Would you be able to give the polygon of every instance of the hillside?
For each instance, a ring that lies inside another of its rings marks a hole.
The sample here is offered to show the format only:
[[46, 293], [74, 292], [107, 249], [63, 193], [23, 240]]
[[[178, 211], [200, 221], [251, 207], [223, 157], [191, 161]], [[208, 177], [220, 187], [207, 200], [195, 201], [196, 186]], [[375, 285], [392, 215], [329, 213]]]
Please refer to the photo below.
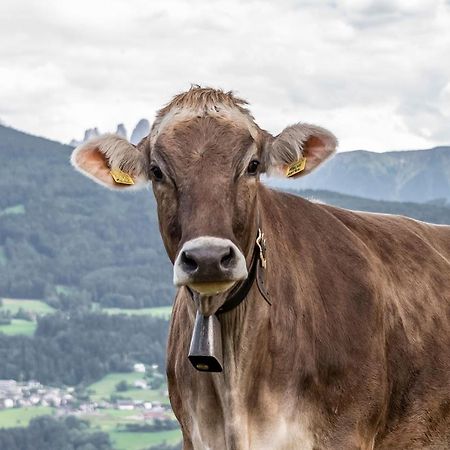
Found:
[[[0, 126], [0, 162], [1, 166], [0, 193], [0, 296], [22, 298], [44, 298], [54, 306], [67, 309], [82, 304], [98, 303], [105, 307], [138, 308], [171, 304], [174, 290], [171, 283], [171, 267], [162, 245], [159, 233], [153, 195], [147, 191], [128, 194], [108, 191], [87, 180], [73, 170], [69, 163], [71, 147]], [[377, 201], [325, 191], [304, 190], [298, 194], [351, 209], [405, 214], [419, 219], [437, 223], [450, 223], [450, 208], [442, 205]]]
[[163, 249], [158, 229], [152, 194], [148, 192], [125, 194], [108, 191], [87, 180], [69, 165], [70, 147], [0, 126], [0, 162], [1, 166], [0, 193], [0, 295], [23, 298], [59, 298], [63, 300], [101, 302], [106, 306], [137, 307], [163, 305], [171, 301], [172, 294], [170, 264]]
[[438, 147], [428, 150], [404, 151], [377, 153], [366, 151], [356, 151], [339, 153], [315, 172], [303, 178], [294, 181], [277, 179], [272, 181], [274, 185], [285, 188], [306, 189], [321, 189], [368, 198], [392, 201], [425, 202], [438, 199], [446, 199], [450, 204], [450, 147]]

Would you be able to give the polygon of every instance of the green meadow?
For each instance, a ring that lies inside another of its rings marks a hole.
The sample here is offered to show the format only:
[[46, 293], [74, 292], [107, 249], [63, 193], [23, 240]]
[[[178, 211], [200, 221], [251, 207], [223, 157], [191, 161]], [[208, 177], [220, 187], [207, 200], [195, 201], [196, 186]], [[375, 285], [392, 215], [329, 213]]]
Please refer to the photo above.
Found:
[[0, 311], [9, 311], [12, 315], [18, 312], [20, 308], [30, 313], [38, 315], [50, 314], [56, 311], [52, 307], [42, 301], [38, 300], [20, 299], [16, 299], [2, 298], [2, 306], [0, 307]]
[[110, 314], [116, 314], [137, 315], [148, 315], [156, 317], [166, 318], [166, 319], [170, 318], [172, 310], [172, 306], [163, 306], [159, 307], [155, 307], [135, 309], [108, 308], [101, 308], [101, 311]]
[[36, 322], [19, 319], [12, 319], [10, 324], [6, 325], [0, 325], [0, 333], [4, 333], [6, 335], [11, 335], [9, 336], [18, 335], [32, 336], [36, 329]]
[[[111, 373], [107, 375], [100, 380], [88, 386], [87, 390], [94, 401], [108, 400], [112, 394], [127, 398], [134, 400], [151, 401], [157, 401], [163, 404], [168, 404], [169, 400], [166, 394], [167, 387], [165, 384], [159, 389], [142, 389], [133, 387], [133, 382], [144, 379], [143, 373], [132, 372], [128, 373]], [[116, 385], [122, 381], [126, 381], [131, 386], [128, 390], [121, 392], [116, 392]]]
[[25, 427], [29, 424], [30, 420], [36, 417], [44, 415], [50, 415], [54, 414], [55, 410], [54, 408], [41, 406], [35, 406], [33, 407], [15, 408], [0, 410], [0, 428]]
[[25, 206], [22, 204], [19, 204], [9, 207], [6, 208], [1, 211], [0, 212], [0, 216], [13, 215], [21, 214], [25, 214]]
[[151, 432], [131, 432], [111, 431], [109, 434], [114, 446], [117, 450], [140, 450], [147, 449], [151, 446], [157, 444], [165, 443], [174, 445], [181, 441], [181, 432], [178, 430], [169, 430], [171, 431]]
[[[21, 299], [16, 299], [4, 298], [0, 307], [0, 312], [8, 312], [12, 315], [16, 314], [21, 309], [35, 316], [50, 314], [54, 312], [54, 308], [39, 300]], [[35, 320], [25, 320], [12, 318], [10, 324], [4, 325], [0, 325], [0, 333], [3, 333], [7, 335], [20, 335], [31, 336], [34, 334], [37, 325]]]
[[142, 423], [140, 416], [141, 413], [136, 411], [123, 411], [112, 409], [104, 409], [91, 414], [86, 414], [79, 417], [88, 420], [93, 428], [97, 428], [109, 434], [114, 446], [117, 450], [138, 450], [147, 449], [152, 445], [163, 443], [165, 441], [170, 444], [175, 444], [181, 441], [181, 432], [177, 430], [154, 432], [134, 432], [120, 431], [123, 425], [134, 423]]

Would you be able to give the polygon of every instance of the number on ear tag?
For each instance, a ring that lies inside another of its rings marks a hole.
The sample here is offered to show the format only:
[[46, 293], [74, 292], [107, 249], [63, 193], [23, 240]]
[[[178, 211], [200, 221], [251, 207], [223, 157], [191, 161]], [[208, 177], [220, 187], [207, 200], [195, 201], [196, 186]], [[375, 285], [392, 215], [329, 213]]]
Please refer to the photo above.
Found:
[[301, 172], [305, 169], [306, 163], [306, 157], [302, 157], [302, 158], [289, 166], [288, 167], [286, 171], [286, 175], [287, 177], [291, 177]]
[[110, 173], [115, 182], [118, 184], [133, 185], [134, 181], [132, 177], [127, 173], [119, 169], [111, 169]]

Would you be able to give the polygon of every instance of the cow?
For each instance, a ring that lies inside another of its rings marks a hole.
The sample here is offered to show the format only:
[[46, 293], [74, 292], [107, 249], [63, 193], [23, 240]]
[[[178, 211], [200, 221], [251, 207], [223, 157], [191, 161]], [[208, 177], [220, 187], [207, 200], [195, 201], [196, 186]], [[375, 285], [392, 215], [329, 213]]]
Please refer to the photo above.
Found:
[[[172, 313], [168, 343], [167, 370], [170, 401], [183, 433], [183, 450], [450, 449], [450, 227], [428, 224], [404, 217], [345, 210], [268, 188], [260, 180], [261, 174], [295, 177], [308, 175], [335, 152], [338, 140], [324, 128], [304, 123], [291, 124], [275, 137], [257, 125], [245, 101], [230, 92], [196, 86], [178, 95], [158, 112], [149, 135], [135, 147], [120, 136], [106, 135], [81, 145], [72, 153], [72, 165], [93, 180], [115, 190], [137, 189], [151, 184], [156, 200], [161, 236], [173, 268], [174, 283], [178, 287]], [[199, 333], [219, 354], [214, 371], [209, 365], [215, 355], [203, 363], [189, 360], [197, 320], [203, 320]]]

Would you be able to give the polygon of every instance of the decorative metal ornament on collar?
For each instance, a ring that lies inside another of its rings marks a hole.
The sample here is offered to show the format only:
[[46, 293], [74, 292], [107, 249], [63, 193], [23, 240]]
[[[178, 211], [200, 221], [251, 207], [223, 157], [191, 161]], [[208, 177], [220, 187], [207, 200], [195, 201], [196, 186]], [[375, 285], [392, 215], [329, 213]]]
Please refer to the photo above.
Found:
[[259, 227], [258, 231], [258, 235], [256, 241], [256, 245], [258, 246], [260, 253], [259, 255], [262, 268], [266, 269], [267, 264], [266, 255], [266, 243], [264, 235], [264, 234]]
[[[271, 305], [268, 292], [265, 287], [265, 271], [267, 267], [266, 250], [266, 243], [263, 231], [259, 228], [253, 251], [247, 278], [235, 287], [230, 293], [227, 299], [214, 315], [207, 317], [197, 311], [188, 357], [193, 366], [199, 371], [208, 372], [223, 372], [222, 344], [221, 326], [218, 316], [234, 309], [245, 300], [256, 278], [259, 292], [267, 303]], [[193, 298], [193, 292], [188, 288], [188, 291]]]

